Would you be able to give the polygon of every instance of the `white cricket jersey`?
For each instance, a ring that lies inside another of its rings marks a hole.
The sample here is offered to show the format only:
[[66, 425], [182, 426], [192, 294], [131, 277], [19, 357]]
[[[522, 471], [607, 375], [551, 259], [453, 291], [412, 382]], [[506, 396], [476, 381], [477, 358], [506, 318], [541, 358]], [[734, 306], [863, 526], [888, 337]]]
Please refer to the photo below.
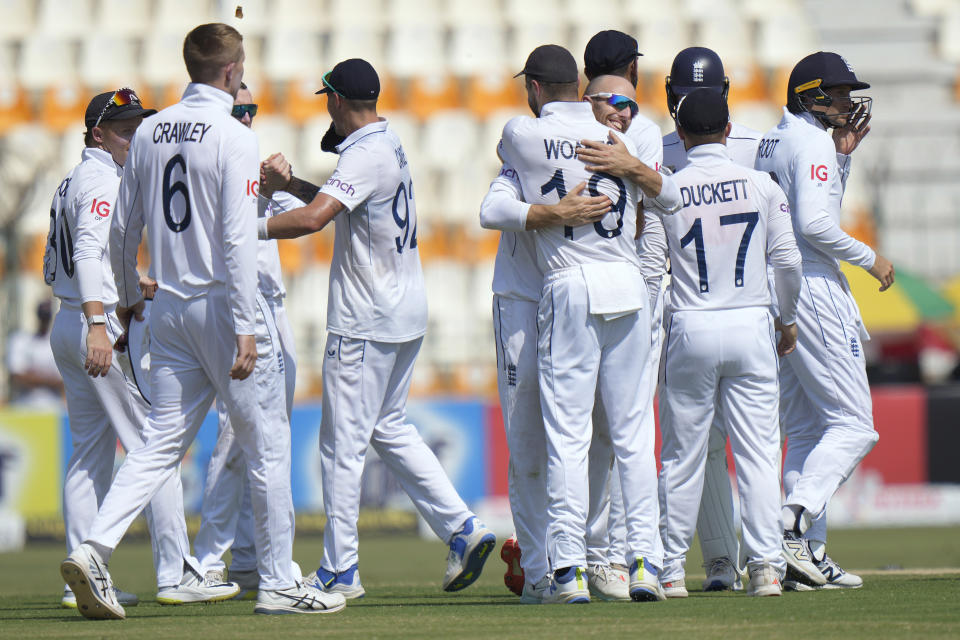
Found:
[[337, 147], [339, 158], [336, 170], [319, 191], [339, 200], [348, 210], [336, 215], [334, 252], [331, 268], [328, 304], [328, 331], [346, 337], [384, 342], [405, 342], [423, 336], [427, 325], [427, 300], [417, 244], [417, 222], [414, 192], [409, 165], [400, 141], [384, 118], [354, 131]]
[[[277, 299], [285, 297], [286, 293], [282, 278], [282, 272], [278, 248], [278, 241], [274, 239], [260, 239], [257, 245], [258, 287], [261, 294], [268, 299]], [[271, 198], [260, 198], [266, 202], [264, 207], [258, 207], [258, 216], [268, 218], [289, 210], [305, 206], [305, 202], [285, 191], [276, 191]]]
[[236, 335], [254, 335], [257, 284], [257, 199], [255, 185], [259, 177], [259, 155], [256, 134], [231, 116], [233, 98], [228, 93], [205, 84], [190, 83], [180, 102], [144, 120], [135, 134], [123, 175], [116, 217], [111, 234], [112, 256], [121, 305], [127, 306], [141, 299], [136, 268], [136, 255], [143, 226], [147, 227], [152, 273], [160, 290], [185, 300], [206, 295], [213, 286], [225, 286], [228, 296]]
[[69, 305], [78, 306], [87, 301], [101, 301], [106, 307], [117, 303], [118, 297], [110, 262], [109, 238], [111, 215], [114, 211], [121, 180], [122, 168], [116, 164], [109, 152], [95, 148], [85, 148], [81, 154], [81, 162], [64, 178], [54, 195], [50, 210], [51, 222], [44, 259], [45, 281], [52, 286], [53, 294]]
[[[501, 158], [517, 170], [523, 193], [529, 203], [554, 204], [576, 185], [586, 180], [589, 195], [606, 195], [613, 204], [613, 209], [598, 222], [577, 227], [551, 226], [538, 229], [534, 234], [539, 268], [545, 273], [558, 269], [585, 264], [621, 262], [639, 266], [634, 239], [636, 227], [637, 187], [631, 182], [610, 175], [588, 172], [575, 153], [579, 140], [588, 139], [606, 141], [610, 133], [621, 135], [595, 120], [590, 103], [584, 102], [553, 102], [544, 105], [538, 118], [523, 116], [514, 118], [505, 125], [499, 148]], [[620, 136], [630, 153], [636, 155], [632, 141]]]
[[[726, 152], [734, 163], [744, 167], [753, 168], [759, 143], [763, 135], [760, 131], [732, 122], [730, 135], [726, 139]], [[672, 171], [676, 172], [684, 168], [688, 164], [686, 151], [683, 142], [675, 130], [663, 137], [663, 164]]]
[[673, 311], [757, 307], [769, 307], [771, 300], [767, 275], [767, 255], [775, 268], [791, 270], [790, 284], [784, 288], [781, 310], [785, 323], [793, 319], [800, 288], [800, 258], [792, 232], [788, 207], [783, 193], [768, 175], [732, 163], [722, 144], [703, 144], [688, 150], [688, 166], [674, 175], [682, 195], [683, 207], [675, 215], [662, 218], [670, 254], [672, 269], [672, 291], [671, 306]]
[[659, 126], [648, 118], [639, 113], [631, 119], [631, 123], [624, 135], [628, 139], [635, 145], [635, 157], [657, 172], [664, 163], [664, 146]]
[[493, 293], [503, 297], [533, 302], [539, 300], [544, 275], [537, 263], [533, 231], [525, 231], [526, 216], [530, 205], [525, 201], [517, 171], [504, 163], [498, 176], [493, 180], [481, 206], [481, 227], [502, 230], [494, 266]]
[[793, 224], [805, 270], [820, 270], [839, 275], [839, 259], [868, 269], [873, 266], [876, 254], [869, 246], [851, 237], [840, 228], [840, 208], [846, 180], [850, 170], [850, 156], [837, 153], [831, 134], [808, 113], [792, 114], [784, 107], [784, 115], [780, 123], [764, 135], [759, 147], [754, 168], [769, 174], [776, 180], [786, 194], [792, 213]]

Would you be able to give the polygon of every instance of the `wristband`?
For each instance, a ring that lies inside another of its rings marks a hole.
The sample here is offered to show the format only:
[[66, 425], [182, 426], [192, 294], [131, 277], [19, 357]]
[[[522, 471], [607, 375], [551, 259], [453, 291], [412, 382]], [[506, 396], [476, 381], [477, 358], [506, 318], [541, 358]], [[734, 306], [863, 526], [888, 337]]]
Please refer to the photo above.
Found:
[[86, 318], [88, 327], [92, 327], [94, 325], [106, 325], [106, 315], [93, 315]]

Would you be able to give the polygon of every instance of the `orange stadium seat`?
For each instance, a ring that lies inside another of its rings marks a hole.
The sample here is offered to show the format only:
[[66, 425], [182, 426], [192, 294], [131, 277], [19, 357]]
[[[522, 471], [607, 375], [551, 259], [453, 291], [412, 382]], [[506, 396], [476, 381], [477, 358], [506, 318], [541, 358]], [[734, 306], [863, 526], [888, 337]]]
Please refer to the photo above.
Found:
[[40, 118], [45, 125], [56, 132], [61, 132], [69, 127], [76, 126], [78, 122], [82, 122], [87, 104], [89, 100], [80, 86], [71, 84], [58, 87], [50, 87], [44, 91], [41, 102]]
[[305, 265], [304, 255], [302, 243], [295, 240], [280, 240], [278, 243], [278, 251], [283, 273], [289, 276], [295, 276], [301, 272]]
[[20, 261], [20, 270], [35, 274], [40, 268], [43, 263], [43, 256], [45, 251], [46, 241], [46, 235], [39, 233], [34, 233], [27, 236], [21, 244]]
[[[326, 112], [326, 101], [324, 97], [315, 94], [320, 87], [316, 80], [299, 80], [287, 83], [285, 91], [285, 97], [282, 103], [283, 114], [289, 118], [298, 125], [302, 125], [311, 118]], [[259, 94], [254, 98], [259, 102]]]
[[769, 99], [766, 80], [763, 72], [756, 65], [743, 68], [730, 68], [726, 69], [730, 82], [729, 102], [731, 106], [749, 102], [762, 102]]
[[24, 91], [15, 84], [0, 86], [0, 133], [6, 132], [13, 126], [29, 120], [31, 117], [31, 111]]
[[492, 113], [501, 109], [525, 105], [525, 96], [522, 91], [522, 83], [510, 75], [506, 76], [500, 75], [486, 75], [474, 76], [468, 81], [465, 93], [464, 104], [477, 118], [484, 119]]
[[461, 102], [459, 87], [454, 78], [448, 75], [439, 75], [427, 77], [417, 77], [412, 80], [406, 102], [406, 109], [417, 118], [424, 120], [439, 111], [458, 108]]

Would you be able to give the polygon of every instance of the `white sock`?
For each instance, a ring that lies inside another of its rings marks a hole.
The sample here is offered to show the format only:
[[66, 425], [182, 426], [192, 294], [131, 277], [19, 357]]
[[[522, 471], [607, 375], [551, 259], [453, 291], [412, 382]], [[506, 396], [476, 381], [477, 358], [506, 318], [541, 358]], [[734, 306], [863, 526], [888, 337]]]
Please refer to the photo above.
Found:
[[821, 562], [826, 556], [825, 549], [825, 542], [816, 540], [808, 540], [809, 547], [814, 560], [817, 562]]

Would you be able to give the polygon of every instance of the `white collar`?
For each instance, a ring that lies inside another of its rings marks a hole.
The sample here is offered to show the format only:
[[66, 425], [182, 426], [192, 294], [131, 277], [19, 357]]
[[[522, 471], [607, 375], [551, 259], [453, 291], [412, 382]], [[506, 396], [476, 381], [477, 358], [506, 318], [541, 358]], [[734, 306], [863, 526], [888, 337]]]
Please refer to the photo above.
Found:
[[339, 154], [344, 150], [364, 137], [373, 133], [377, 133], [385, 131], [388, 124], [385, 118], [380, 117], [378, 121], [366, 125], [356, 130], [346, 137], [336, 148]]
[[122, 175], [123, 168], [115, 162], [111, 154], [105, 150], [93, 147], [88, 147], [83, 149], [81, 156], [81, 161], [91, 160], [107, 167], [115, 171], [118, 176]]
[[180, 101], [191, 105], [198, 104], [217, 106], [222, 108], [228, 115], [232, 110], [234, 99], [230, 94], [223, 90], [204, 83], [191, 83], [187, 85]]
[[540, 118], [551, 115], [570, 116], [588, 119], [596, 123], [591, 104], [585, 101], [556, 101], [545, 104], [541, 107]]
[[719, 143], [708, 143], [695, 146], [687, 151], [687, 157], [690, 164], [703, 165], [730, 163], [731, 161], [726, 149], [726, 145]]
[[803, 111], [798, 114], [794, 114], [785, 107], [783, 108], [785, 116], [790, 117], [816, 127], [821, 130], [826, 131], [826, 128], [820, 121], [807, 111]]

